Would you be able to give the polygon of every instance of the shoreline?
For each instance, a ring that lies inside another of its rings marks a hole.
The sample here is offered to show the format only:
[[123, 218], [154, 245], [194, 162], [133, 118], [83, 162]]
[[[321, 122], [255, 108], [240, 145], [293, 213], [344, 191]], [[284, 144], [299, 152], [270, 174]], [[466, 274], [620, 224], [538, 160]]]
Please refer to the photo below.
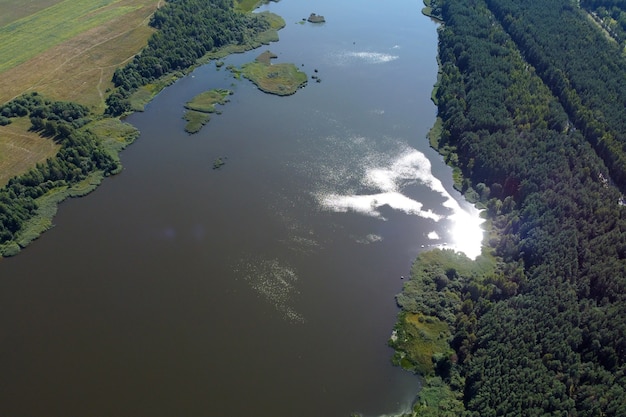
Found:
[[[95, 133], [97, 142], [116, 164], [117, 168], [109, 172], [95, 170], [86, 175], [84, 179], [68, 186], [55, 187], [33, 200], [36, 208], [33, 214], [23, 222], [18, 231], [14, 233], [13, 238], [0, 243], [0, 259], [15, 256], [46, 231], [54, 227], [53, 219], [57, 212], [59, 204], [68, 198], [85, 196], [95, 190], [102, 182], [106, 176], [119, 174], [123, 169], [119, 155], [121, 151], [134, 142], [140, 135], [139, 130], [124, 122], [125, 117], [135, 112], [143, 111], [145, 106], [163, 90], [199, 67], [232, 54], [247, 52], [279, 40], [278, 31], [286, 26], [285, 20], [279, 15], [266, 11], [258, 14], [264, 14], [270, 25], [269, 29], [259, 33], [246, 44], [228, 44], [222, 47], [208, 52], [191, 65], [183, 70], [178, 70], [165, 74], [149, 84], [139, 87], [130, 97], [132, 109], [118, 116], [95, 115], [94, 119], [77, 130]], [[271, 0], [263, 0], [255, 3], [254, 8], [244, 13], [252, 13], [255, 9]], [[33, 166], [30, 170], [15, 178], [20, 178], [37, 169]]]
[[[415, 291], [419, 293], [418, 297], [431, 298], [440, 303], [444, 303], [439, 294], [440, 281], [439, 271], [454, 271], [461, 277], [477, 274], [485, 275], [496, 269], [496, 260], [487, 254], [485, 242], [489, 234], [493, 231], [488, 222], [483, 225], [485, 232], [481, 246], [481, 254], [474, 260], [453, 249], [439, 248], [432, 248], [419, 253], [413, 262], [408, 279], [395, 299], [399, 309], [396, 322], [387, 343], [393, 350], [392, 363], [420, 378], [421, 383], [409, 410], [395, 415], [393, 417], [418, 417], [439, 404], [445, 403], [449, 412], [459, 414], [464, 412], [465, 408], [457, 392], [451, 389], [450, 380], [461, 383], [463, 380], [456, 366], [456, 353], [450, 342], [454, 334], [456, 320], [451, 308], [440, 308], [433, 305], [429, 311], [412, 300]], [[426, 136], [430, 147], [443, 157], [445, 164], [452, 168], [453, 186], [467, 202], [479, 208], [485, 208], [480, 202], [471, 197], [470, 189], [463, 191], [462, 186], [464, 179], [459, 165], [454, 162], [459, 160], [454, 150], [439, 146], [444, 120], [437, 114], [433, 123]], [[421, 13], [440, 26], [445, 22], [440, 15], [433, 12], [433, 0], [423, 0], [425, 6]], [[431, 101], [438, 107], [437, 93], [441, 80], [441, 63], [438, 50], [436, 58], [438, 66], [437, 77], [431, 93]], [[447, 375], [448, 381], [441, 376]]]

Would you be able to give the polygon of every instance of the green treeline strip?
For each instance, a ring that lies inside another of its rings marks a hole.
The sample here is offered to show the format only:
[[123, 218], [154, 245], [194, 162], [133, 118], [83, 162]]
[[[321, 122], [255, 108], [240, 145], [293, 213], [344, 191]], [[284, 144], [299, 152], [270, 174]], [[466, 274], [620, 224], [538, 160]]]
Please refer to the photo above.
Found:
[[166, 74], [178, 71], [183, 71], [196, 64], [199, 59], [218, 48], [223, 48], [229, 45], [236, 45], [248, 50], [258, 46], [264, 41], [260, 38], [263, 33], [274, 31], [284, 25], [284, 21], [268, 13], [242, 13], [234, 10], [232, 0], [174, 0], [169, 1], [155, 12], [150, 24], [158, 30], [150, 39], [146, 48], [127, 65], [116, 70], [112, 78], [117, 90], [107, 98], [107, 113], [114, 116], [123, 114], [132, 110], [130, 95], [140, 87], [152, 83]]
[[580, 5], [591, 13], [594, 19], [600, 22], [602, 26], [615, 41], [619, 44], [623, 50], [626, 46], [626, 1], [622, 0], [581, 0]]
[[[619, 191], [611, 185], [609, 172], [603, 160], [611, 162], [597, 145], [592, 128], [575, 129], [582, 122], [567, 116], [570, 110], [551, 84], [542, 80], [544, 68], [536, 68], [534, 62], [548, 62], [545, 47], [530, 52], [505, 30], [514, 24], [531, 30], [527, 20], [539, 13], [552, 18], [551, 26], [579, 28], [578, 37], [567, 38], [568, 48], [554, 47], [549, 52], [554, 71], [564, 75], [582, 63], [562, 58], [579, 49], [577, 41], [604, 56], [610, 46], [591, 24], [569, 18], [587, 19], [566, 1], [444, 0], [438, 2], [444, 22], [439, 34], [440, 79], [436, 94], [442, 133], [436, 145], [447, 161], [460, 171], [462, 191], [485, 206], [489, 229], [487, 245], [479, 264], [495, 262], [492, 269], [466, 266], [452, 255], [423, 255], [414, 263], [411, 280], [397, 299], [403, 310], [391, 342], [407, 367], [416, 369], [415, 331], [407, 327], [406, 314], [416, 314], [446, 322], [450, 330], [449, 345], [454, 353], [441, 349], [432, 356], [433, 370], [413, 414], [424, 416], [575, 416], [626, 416], [626, 291], [626, 211]], [[616, 90], [610, 89], [612, 79], [590, 62], [590, 56], [586, 54], [588, 82], [613, 93], [604, 97], [605, 103], [585, 102], [583, 111], [596, 112], [598, 123], [605, 123], [609, 116], [599, 117], [608, 105], [626, 121], [626, 111]], [[503, 26], [490, 8], [497, 4], [517, 7]], [[546, 22], [533, 26], [533, 37], [545, 39], [557, 36]], [[612, 68], [622, 80], [626, 75], [622, 55], [614, 54]], [[592, 49], [588, 39], [598, 40]], [[606, 129], [618, 129], [607, 122]], [[568, 75], [567, 82], [579, 79]]]
[[562, 104], [574, 125], [582, 130], [585, 137], [591, 142], [610, 170], [612, 178], [622, 189], [626, 189], [626, 120], [622, 111], [626, 105], [626, 84], [623, 76], [626, 72], [626, 62], [618, 45], [610, 41], [587, 17], [586, 13], [567, 0], [551, 1], [549, 7], [541, 0], [518, 1], [514, 0], [488, 0], [489, 7], [523, 52], [525, 56]]

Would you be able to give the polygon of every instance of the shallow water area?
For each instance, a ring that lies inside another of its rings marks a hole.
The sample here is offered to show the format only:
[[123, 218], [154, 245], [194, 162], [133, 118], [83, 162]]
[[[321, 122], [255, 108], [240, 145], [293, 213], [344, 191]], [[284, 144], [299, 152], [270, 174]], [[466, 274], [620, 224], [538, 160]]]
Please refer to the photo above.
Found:
[[[0, 320], [4, 331], [1, 340], [0, 415], [102, 415], [131, 416], [212, 415], [349, 416], [353, 411], [375, 416], [408, 408], [419, 386], [418, 378], [390, 365], [391, 351], [386, 345], [398, 311], [394, 300], [417, 253], [431, 246], [468, 244], [468, 251], [480, 247], [481, 230], [459, 228], [479, 219], [452, 187], [451, 173], [424, 138], [437, 112], [429, 97], [436, 78], [436, 25], [420, 14], [421, 2], [402, 0], [386, 3], [372, 0], [335, 2], [284, 0], [261, 7], [281, 15], [287, 23], [278, 43], [224, 59], [226, 66], [246, 64], [267, 48], [279, 56], [276, 62], [290, 62], [319, 79], [287, 98], [263, 94], [247, 80], [235, 80], [230, 72], [210, 62], [165, 90], [142, 112], [127, 119], [143, 132], [137, 142], [121, 154], [125, 169], [89, 196], [63, 203], [52, 229], [15, 258], [0, 261]], [[225, 87], [235, 92], [197, 135], [184, 133], [184, 104], [201, 91]], [[299, 23], [312, 12], [326, 16], [325, 24]], [[217, 157], [226, 162], [220, 169], [212, 169]]]

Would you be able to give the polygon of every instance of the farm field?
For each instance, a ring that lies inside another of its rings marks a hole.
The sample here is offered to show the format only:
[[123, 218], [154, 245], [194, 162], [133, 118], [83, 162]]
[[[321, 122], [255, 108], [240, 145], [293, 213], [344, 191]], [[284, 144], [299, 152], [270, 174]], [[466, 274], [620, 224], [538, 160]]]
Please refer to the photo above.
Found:
[[[148, 26], [148, 20], [159, 4], [159, 0], [66, 0], [62, 1], [40, 0], [31, 3], [49, 5], [27, 16], [22, 16], [16, 11], [9, 12], [15, 19], [0, 28], [0, 102], [5, 102], [25, 92], [36, 91], [55, 99], [76, 101], [96, 109], [104, 109], [104, 92], [111, 86], [110, 79], [115, 68], [136, 54], [146, 43], [152, 31]], [[5, 8], [9, 11], [14, 10], [16, 0], [0, 0], [0, 14], [6, 22]]]
[[[36, 0], [25, 2], [18, 0], [0, 0], [0, 103], [4, 103], [26, 92], [37, 91], [50, 99], [74, 101], [86, 105], [95, 112], [103, 112], [107, 90], [113, 86], [110, 80], [115, 69], [133, 57], [146, 43], [153, 30], [148, 26], [149, 18], [162, 2], [161, 0]], [[8, 178], [26, 171], [35, 162], [56, 154], [56, 146], [42, 146], [36, 135], [16, 126], [0, 129], [0, 186], [5, 184]]]
[[50, 156], [54, 155], [60, 147], [48, 138], [43, 138], [39, 134], [28, 131], [30, 121], [26, 119], [22, 119], [15, 122], [10, 125], [0, 127], [0, 186], [6, 184], [9, 179], [17, 173], [24, 172], [39, 162], [42, 162]]

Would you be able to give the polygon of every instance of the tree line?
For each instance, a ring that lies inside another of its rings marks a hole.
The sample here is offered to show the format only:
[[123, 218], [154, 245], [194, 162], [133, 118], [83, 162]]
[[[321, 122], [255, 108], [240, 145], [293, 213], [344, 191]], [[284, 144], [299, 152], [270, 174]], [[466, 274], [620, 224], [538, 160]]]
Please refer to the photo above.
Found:
[[524, 3], [513, 0], [488, 0], [488, 4], [495, 16], [519, 47], [525, 57], [560, 101], [574, 125], [580, 129], [602, 158], [609, 169], [613, 180], [624, 190], [626, 186], [626, 120], [623, 116], [623, 108], [626, 104], [626, 85], [623, 81], [623, 75], [626, 71], [626, 62], [622, 57], [622, 49], [615, 42], [611, 42], [588, 18], [585, 12], [568, 1], [553, 1], [547, 8], [545, 2], [533, 0]]
[[56, 156], [49, 158], [22, 175], [10, 179], [7, 185], [0, 189], [0, 245], [15, 240], [27, 221], [34, 216], [38, 207], [36, 199], [56, 188], [70, 186], [77, 184], [95, 171], [103, 171], [106, 175], [118, 169], [118, 164], [103, 148], [99, 140], [87, 130], [81, 129], [89, 120], [89, 109], [77, 103], [47, 100], [35, 92], [18, 97], [0, 108], [0, 115], [8, 120], [18, 117], [29, 117], [31, 121], [31, 129], [58, 143], [60, 148]]
[[619, 44], [622, 48], [626, 47], [626, 2], [623, 0], [580, 0], [580, 6], [590, 12], [600, 22], [603, 27]]
[[566, 0], [440, 0], [443, 24], [439, 34], [440, 77], [436, 97], [443, 130], [437, 147], [447, 160], [462, 172], [461, 189], [483, 204], [491, 231], [484, 257], [495, 259], [493, 270], [463, 270], [447, 259], [416, 260], [412, 280], [397, 299], [403, 310], [430, 315], [446, 321], [451, 329], [450, 345], [453, 350], [438, 375], [454, 395], [442, 406], [419, 409], [420, 415], [456, 415], [479, 416], [513, 415], [528, 416], [626, 416], [626, 322], [619, 317], [626, 317], [626, 211], [620, 191], [612, 182], [622, 185], [622, 137], [626, 133], [623, 79], [626, 75], [626, 61], [579, 9]]
[[233, 8], [233, 0], [171, 0], [156, 11], [149, 24], [157, 30], [148, 41], [148, 45], [125, 66], [116, 70], [112, 80], [117, 89], [106, 99], [107, 108], [106, 113], [112, 115], [120, 115], [130, 110], [129, 96], [138, 88], [152, 82], [165, 74], [189, 68], [200, 58], [212, 50], [231, 44], [243, 45], [247, 43], [259, 33], [270, 29], [270, 24], [263, 14], [257, 14], [236, 12]]

